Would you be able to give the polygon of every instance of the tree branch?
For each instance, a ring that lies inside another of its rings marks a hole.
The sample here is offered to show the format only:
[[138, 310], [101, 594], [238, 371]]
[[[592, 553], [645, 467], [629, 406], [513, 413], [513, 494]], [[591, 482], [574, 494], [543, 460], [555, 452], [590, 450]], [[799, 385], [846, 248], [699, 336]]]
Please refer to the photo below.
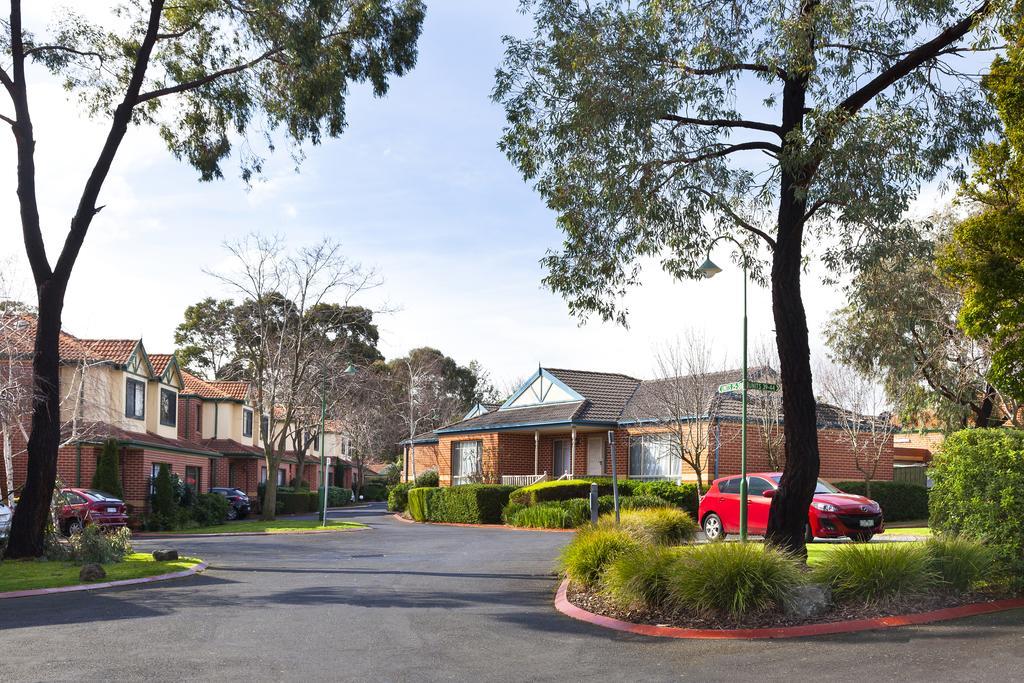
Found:
[[100, 53], [93, 51], [85, 51], [63, 45], [58, 45], [43, 45], [31, 47], [25, 50], [25, 56], [30, 56], [37, 53], [49, 51], [56, 52], [65, 52], [81, 56], [85, 56], [96, 57], [102, 61], [103, 57]]
[[7, 72], [0, 66], [0, 83], [2, 83], [9, 94], [13, 97], [14, 93], [14, 84], [11, 78]]
[[723, 211], [739, 225], [743, 229], [759, 237], [766, 242], [773, 251], [776, 246], [776, 241], [770, 236], [739, 215], [725, 202], [718, 196], [702, 187], [689, 185], [683, 189], [689, 189], [697, 191], [705, 196]]
[[12, 126], [12, 127], [16, 125], [16, 121], [13, 119], [2, 114], [0, 114], [0, 121], [7, 123]]
[[140, 94], [136, 97], [135, 104], [140, 104], [149, 100], [198, 88], [225, 76], [231, 75], [248, 69], [278, 53], [282, 52], [283, 48], [278, 47], [267, 51], [250, 61], [212, 73], [197, 79]]
[[969, 32], [977, 20], [985, 14], [990, 7], [990, 0], [984, 0], [981, 5], [956, 24], [952, 25], [930, 40], [907, 52], [905, 56], [848, 97], [838, 105], [837, 109], [853, 115], [876, 96], [926, 62], [941, 54], [948, 46], [962, 38]]
[[684, 64], [676, 63], [672, 63], [671, 65], [682, 70], [691, 75], [718, 75], [732, 71], [750, 71], [769, 74], [785, 80], [787, 75], [784, 70], [766, 65], [754, 63], [738, 63], [724, 64], [716, 67], [702, 68], [697, 68], [689, 67]]
[[781, 154], [781, 148], [777, 145], [763, 141], [752, 141], [734, 145], [724, 146], [712, 151], [707, 152], [691, 157], [683, 156], [671, 158], [663, 161], [661, 165], [671, 165], [679, 163], [696, 163], [702, 161], [723, 157], [736, 152], [755, 150], [761, 150], [777, 154]]
[[701, 119], [685, 117], [672, 114], [667, 114], [660, 117], [663, 120], [677, 123], [703, 126], [751, 129], [774, 133], [781, 137], [782, 134], [781, 127], [773, 124], [746, 120], [716, 119]]

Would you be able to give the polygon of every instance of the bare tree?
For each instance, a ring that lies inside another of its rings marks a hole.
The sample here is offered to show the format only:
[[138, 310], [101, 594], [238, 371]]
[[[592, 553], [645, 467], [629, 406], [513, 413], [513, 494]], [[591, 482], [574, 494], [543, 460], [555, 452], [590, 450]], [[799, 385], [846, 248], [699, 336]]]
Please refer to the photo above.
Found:
[[413, 480], [417, 477], [414, 436], [428, 429], [435, 429], [456, 418], [458, 410], [465, 407], [459, 397], [445, 390], [443, 361], [444, 357], [436, 354], [411, 352], [408, 356], [393, 363], [393, 379], [397, 384], [395, 411], [404, 422], [405, 431], [410, 441], [410, 472], [406, 476], [406, 481]]
[[[236, 344], [243, 375], [252, 387], [254, 401], [264, 416], [270, 416], [263, 438], [264, 458], [268, 472], [276, 472], [284, 456], [290, 438], [301, 421], [300, 417], [308, 408], [323, 368], [324, 340], [316, 323], [306, 313], [330, 299], [348, 305], [357, 295], [378, 284], [376, 273], [348, 260], [337, 243], [325, 239], [313, 245], [289, 252], [282, 238], [254, 234], [241, 241], [225, 245], [238, 267], [234, 273], [211, 273], [241, 295]], [[271, 476], [266, 481], [262, 519], [274, 519], [278, 481]]]
[[[785, 464], [785, 440], [781, 391], [771, 392], [753, 390], [748, 392], [748, 401], [755, 423], [759, 427], [758, 438], [772, 470], [782, 470]], [[751, 380], [772, 383], [777, 383], [778, 354], [774, 342], [762, 338], [754, 345], [751, 355], [751, 364], [755, 369], [751, 376]]]
[[714, 375], [723, 368], [715, 361], [713, 348], [703, 333], [690, 329], [683, 336], [655, 351], [655, 379], [646, 383], [633, 404], [631, 417], [643, 419], [667, 435], [672, 455], [693, 470], [699, 486], [703, 488], [704, 476], [710, 445], [710, 433], [721, 404], [717, 390], [718, 382]]
[[383, 366], [357, 370], [355, 375], [346, 379], [348, 385], [333, 410], [333, 414], [350, 442], [349, 458], [355, 470], [353, 486], [358, 491], [362, 490], [366, 465], [373, 463], [386, 462], [393, 446], [401, 437], [404, 425], [394, 419], [396, 383]]
[[843, 441], [854, 455], [856, 467], [865, 480], [866, 495], [870, 496], [871, 481], [877, 476], [879, 465], [886, 450], [891, 447], [897, 426], [889, 411], [886, 395], [881, 385], [881, 375], [863, 373], [847, 366], [837, 364], [823, 365], [816, 372], [820, 393], [820, 409], [838, 427]]

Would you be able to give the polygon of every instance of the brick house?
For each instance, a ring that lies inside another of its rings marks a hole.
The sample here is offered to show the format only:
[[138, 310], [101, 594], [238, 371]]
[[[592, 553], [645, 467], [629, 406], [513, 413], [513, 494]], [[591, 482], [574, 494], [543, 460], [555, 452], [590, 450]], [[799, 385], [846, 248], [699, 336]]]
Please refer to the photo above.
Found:
[[[58, 478], [65, 485], [89, 487], [104, 443], [111, 438], [118, 443], [125, 502], [134, 517], [148, 509], [151, 481], [162, 463], [199, 493], [216, 486], [235, 486], [254, 496], [259, 483], [269, 477], [264, 461], [261, 434], [268, 418], [260, 418], [246, 382], [206, 381], [180, 368], [173, 354], [148, 354], [142, 340], [82, 339], [62, 331], [60, 340], [63, 440], [58, 456]], [[0, 354], [8, 373], [21, 387], [20, 413], [23, 424], [7, 425], [15, 493], [25, 481], [27, 469], [26, 439], [30, 418], [31, 363], [36, 320], [29, 315], [7, 316], [0, 328]], [[320, 437], [316, 433], [306, 453], [303, 477], [314, 489], [320, 483]], [[351, 483], [350, 466], [341, 457], [330, 457], [327, 479], [333, 484]], [[297, 475], [296, 453], [287, 451], [277, 476], [278, 482], [287, 482]], [[326, 449], [345, 455], [343, 436], [327, 432]], [[0, 495], [7, 495], [7, 476], [0, 470]]]
[[[652, 480], [696, 481], [696, 472], [678, 457], [678, 437], [672, 437], [673, 425], [688, 424], [703, 433], [703, 481], [740, 472], [741, 393], [737, 392], [716, 393], [718, 385], [740, 380], [742, 373], [737, 369], [700, 378], [710, 385], [708, 407], [699, 414], [683, 416], [676, 420], [650, 399], [660, 380], [641, 380], [621, 374], [548, 368], [540, 368], [506, 401], [497, 407], [477, 406], [460, 421], [402, 441], [404, 480], [428, 469], [436, 469], [443, 486], [482, 480], [524, 485], [540, 480], [581, 475], [611, 475], [614, 448], [615, 470], [619, 477]], [[837, 419], [840, 409], [823, 404], [818, 406], [818, 434], [822, 477], [830, 480], [861, 479], [864, 475], [857, 469], [857, 458]], [[758, 411], [756, 400], [748, 412], [747, 471], [772, 470], [770, 425]], [[892, 479], [892, 437], [880, 446], [876, 479]], [[776, 374], [768, 368], [752, 368], [747, 376], [769, 382]], [[781, 440], [780, 416], [774, 421]]]

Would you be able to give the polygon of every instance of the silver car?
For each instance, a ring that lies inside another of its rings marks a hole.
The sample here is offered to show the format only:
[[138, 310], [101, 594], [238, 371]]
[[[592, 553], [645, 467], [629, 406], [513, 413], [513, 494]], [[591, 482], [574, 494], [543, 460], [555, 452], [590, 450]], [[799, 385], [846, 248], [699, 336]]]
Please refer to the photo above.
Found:
[[12, 510], [4, 504], [0, 502], [0, 541], [5, 540], [9, 533], [12, 517]]

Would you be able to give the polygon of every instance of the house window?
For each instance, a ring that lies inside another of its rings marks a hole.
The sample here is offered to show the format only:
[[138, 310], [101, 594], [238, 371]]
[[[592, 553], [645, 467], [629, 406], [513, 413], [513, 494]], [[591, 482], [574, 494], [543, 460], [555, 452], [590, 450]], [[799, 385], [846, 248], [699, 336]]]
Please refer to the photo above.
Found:
[[470, 483], [474, 477], [479, 477], [482, 473], [482, 441], [460, 441], [452, 444], [452, 485]]
[[314, 451], [318, 451], [320, 447], [319, 444], [319, 432], [315, 431], [312, 435], [312, 447]]
[[201, 437], [202, 431], [202, 403], [197, 403], [195, 410], [195, 430], [197, 434]]
[[140, 420], [144, 419], [145, 411], [145, 383], [130, 378], [126, 380], [126, 402], [125, 415], [130, 418]]
[[287, 471], [285, 468], [281, 468], [278, 470], [277, 485], [281, 486], [285, 485], [287, 478]]
[[253, 411], [243, 407], [243, 418], [242, 433], [243, 437], [251, 437], [253, 432]]
[[268, 471], [266, 466], [261, 467], [260, 483], [265, 483], [268, 479]]
[[630, 438], [628, 474], [630, 478], [651, 480], [668, 479], [679, 479], [681, 471], [681, 460], [674, 445], [672, 436], [667, 434], [651, 434]]
[[160, 391], [160, 425], [175, 427], [176, 425], [177, 393], [171, 390], [162, 388]]
[[556, 477], [568, 474], [572, 471], [572, 451], [571, 444], [569, 439], [557, 439], [553, 441], [553, 473]]
[[201, 474], [201, 468], [196, 466], [186, 466], [185, 471], [185, 479], [184, 483], [191, 488], [195, 492], [200, 492]]

